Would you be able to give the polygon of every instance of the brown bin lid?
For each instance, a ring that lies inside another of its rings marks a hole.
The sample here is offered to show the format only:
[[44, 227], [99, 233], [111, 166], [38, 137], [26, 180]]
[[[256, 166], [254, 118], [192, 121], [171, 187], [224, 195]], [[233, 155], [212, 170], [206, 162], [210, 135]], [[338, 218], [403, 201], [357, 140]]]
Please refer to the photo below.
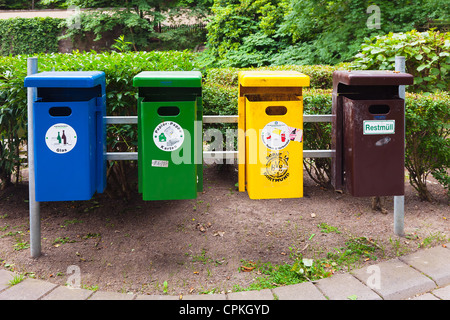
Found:
[[411, 74], [399, 72], [388, 70], [357, 70], [353, 71], [335, 71], [333, 74], [333, 84], [342, 83], [348, 85], [352, 85], [356, 86], [361, 85], [377, 85], [381, 86], [404, 85], [409, 85], [413, 84], [414, 80], [413, 76]]

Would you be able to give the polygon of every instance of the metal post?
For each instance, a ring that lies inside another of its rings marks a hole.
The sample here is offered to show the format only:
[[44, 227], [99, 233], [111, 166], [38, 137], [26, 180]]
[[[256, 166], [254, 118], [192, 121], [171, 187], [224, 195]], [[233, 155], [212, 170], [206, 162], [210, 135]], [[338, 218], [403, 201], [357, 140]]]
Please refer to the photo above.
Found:
[[[34, 156], [34, 137], [33, 133], [34, 129], [33, 118], [33, 105], [36, 95], [36, 88], [29, 88], [27, 90], [28, 121], [28, 140], [27, 144], [28, 150], [27, 155], [29, 174], [29, 203], [30, 225], [30, 249], [32, 258], [36, 258], [40, 256], [41, 252], [41, 236], [40, 213], [39, 203], [35, 199], [35, 179]], [[30, 75], [38, 72], [38, 58], [28, 58], [27, 63], [27, 74]]]
[[[404, 229], [404, 196], [394, 196], [394, 233], [398, 236], [405, 236]], [[395, 71], [405, 72], [405, 56], [395, 56]], [[405, 100], [405, 86], [400, 84], [399, 89], [399, 97]], [[405, 118], [404, 123], [405, 125]]]

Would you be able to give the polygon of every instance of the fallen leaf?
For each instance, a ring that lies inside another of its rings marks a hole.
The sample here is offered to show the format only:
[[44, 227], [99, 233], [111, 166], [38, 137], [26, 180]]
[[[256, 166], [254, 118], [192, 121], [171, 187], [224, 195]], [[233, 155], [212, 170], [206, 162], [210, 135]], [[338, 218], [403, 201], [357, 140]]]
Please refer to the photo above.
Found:
[[249, 272], [255, 269], [255, 267], [253, 267], [241, 266], [241, 271], [245, 272]]
[[224, 232], [222, 231], [218, 231], [214, 233], [214, 236], [218, 236], [223, 237], [224, 236]]

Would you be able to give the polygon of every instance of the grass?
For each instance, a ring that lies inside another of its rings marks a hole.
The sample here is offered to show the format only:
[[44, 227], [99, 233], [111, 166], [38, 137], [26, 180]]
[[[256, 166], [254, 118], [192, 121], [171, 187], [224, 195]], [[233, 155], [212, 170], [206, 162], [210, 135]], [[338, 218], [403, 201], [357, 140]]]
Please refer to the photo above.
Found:
[[331, 226], [325, 223], [321, 223], [317, 225], [321, 230], [322, 233], [331, 233], [333, 232], [338, 234], [342, 233], [338, 230], [338, 228]]
[[[206, 250], [204, 249], [202, 249], [202, 251], [200, 255], [193, 255], [191, 256], [192, 260], [192, 262], [199, 262], [203, 264], [203, 265], [212, 264], [216, 265], [217, 266], [222, 264], [225, 262], [225, 258], [219, 259], [214, 259], [208, 256]], [[187, 254], [185, 255], [189, 255], [191, 254]]]
[[24, 275], [20, 274], [15, 274], [17, 275], [14, 275], [13, 279], [9, 281], [9, 285], [12, 286], [17, 284], [21, 282], [25, 279]]
[[61, 244], [72, 243], [76, 242], [75, 240], [71, 240], [67, 237], [59, 237], [57, 238], [53, 241], [52, 245], [56, 247], [60, 246]]
[[439, 231], [438, 232], [432, 233], [427, 237], [422, 240], [418, 245], [418, 248], [424, 248], [431, 247], [433, 244], [447, 241], [447, 237]]
[[233, 291], [238, 291], [257, 290], [274, 288], [280, 286], [288, 285], [317, 280], [329, 277], [336, 271], [345, 268], [349, 269], [360, 261], [377, 260], [379, 255], [384, 255], [384, 250], [375, 241], [362, 237], [351, 237], [346, 241], [344, 246], [336, 248], [332, 252], [328, 252], [325, 258], [315, 259], [304, 258], [295, 248], [290, 248], [291, 253], [289, 254], [290, 262], [282, 264], [277, 264], [248, 261], [242, 260], [242, 265], [239, 271], [248, 272], [254, 272], [262, 275], [255, 278], [255, 281], [245, 288], [238, 285], [234, 286]]

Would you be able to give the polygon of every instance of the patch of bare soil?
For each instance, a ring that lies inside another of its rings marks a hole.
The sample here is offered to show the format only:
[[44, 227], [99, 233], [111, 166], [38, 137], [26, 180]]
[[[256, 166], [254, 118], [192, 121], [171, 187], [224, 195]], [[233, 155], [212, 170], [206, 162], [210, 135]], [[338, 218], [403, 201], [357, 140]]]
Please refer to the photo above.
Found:
[[[29, 235], [28, 187], [27, 182], [0, 192], [0, 267], [14, 271], [34, 274], [36, 278], [63, 285], [68, 281], [68, 267], [74, 265], [80, 267], [82, 287], [96, 287], [100, 290], [144, 294], [194, 294], [208, 292], [226, 292], [236, 285], [247, 287], [259, 275], [255, 272], [241, 272], [242, 261], [260, 261], [274, 264], [291, 263], [290, 248], [301, 252], [305, 258], [320, 258], [340, 247], [351, 237], [365, 237], [378, 244], [381, 251], [376, 262], [392, 258], [399, 254], [410, 253], [426, 246], [434, 246], [448, 241], [450, 234], [450, 219], [448, 198], [443, 188], [432, 181], [429, 188], [435, 199], [433, 203], [421, 202], [410, 185], [406, 182], [405, 209], [405, 230], [407, 237], [398, 238], [393, 231], [393, 196], [383, 199], [387, 214], [372, 210], [370, 198], [356, 198], [318, 187], [305, 175], [304, 197], [299, 199], [249, 200], [247, 193], [236, 191], [237, 171], [235, 166], [205, 165], [204, 190], [195, 200], [157, 201], [144, 202], [137, 191], [127, 203], [121, 199], [112, 199], [105, 194], [99, 194], [89, 201], [41, 203], [42, 255], [37, 259], [30, 258]], [[321, 232], [321, 223], [337, 228], [341, 232]], [[361, 260], [357, 267], [375, 262]]]

